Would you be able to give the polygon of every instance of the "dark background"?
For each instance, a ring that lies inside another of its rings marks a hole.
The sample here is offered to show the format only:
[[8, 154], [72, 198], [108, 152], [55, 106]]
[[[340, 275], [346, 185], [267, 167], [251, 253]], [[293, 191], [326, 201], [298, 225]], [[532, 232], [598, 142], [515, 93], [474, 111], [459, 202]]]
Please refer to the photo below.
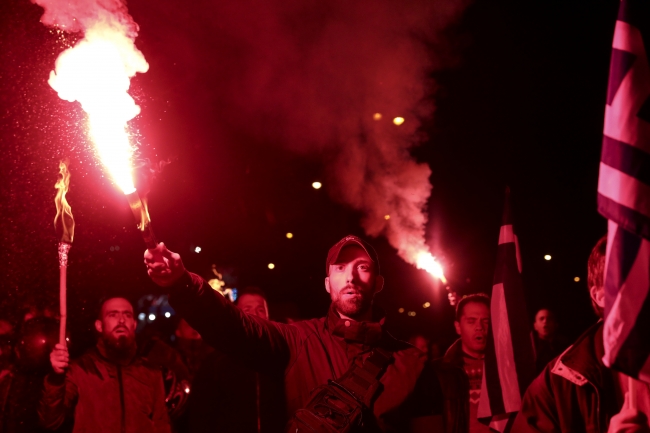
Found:
[[[510, 185], [521, 249], [529, 315], [542, 305], [556, 309], [566, 334], [573, 338], [594, 320], [587, 293], [586, 262], [592, 246], [606, 231], [606, 221], [596, 212], [596, 187], [611, 42], [618, 1], [530, 2], [476, 0], [449, 26], [445, 47], [457, 59], [429, 73], [435, 81], [435, 114], [422, 119], [418, 132], [427, 138], [411, 152], [417, 160], [431, 165], [433, 189], [428, 207], [427, 241], [441, 261], [452, 284], [461, 293], [490, 292], [505, 186]], [[232, 125], [219, 106], [216, 66], [224, 47], [210, 44], [209, 18], [194, 22], [203, 1], [181, 15], [152, 10], [158, 2], [131, 0], [128, 9], [141, 28], [136, 44], [150, 63], [150, 71], [133, 79], [131, 93], [142, 107], [142, 115], [132, 122], [143, 157], [173, 161], [154, 182], [150, 198], [150, 211], [158, 237], [183, 256], [186, 267], [209, 278], [211, 264], [216, 264], [230, 286], [259, 285], [267, 292], [276, 317], [288, 314], [308, 318], [324, 314], [329, 303], [323, 285], [325, 256], [329, 247], [346, 233], [365, 235], [359, 223], [362, 215], [335, 199], [326, 180], [338, 175], [326, 166], [326, 152], [297, 152]], [[98, 166], [82, 129], [84, 115], [77, 105], [60, 100], [45, 81], [60, 51], [76, 39], [40, 25], [41, 8], [25, 0], [5, 0], [0, 7], [1, 154], [0, 159], [0, 314], [18, 321], [25, 303], [57, 305], [58, 275], [53, 198], [59, 158], [70, 157], [72, 177], [69, 198], [77, 225], [68, 274], [70, 326], [74, 336], [84, 341], [99, 298], [105, 294], [128, 293], [134, 298], [161, 291], [148, 280], [142, 262], [143, 244], [125, 199]], [[377, 299], [387, 313], [391, 328], [400, 338], [419, 331], [447, 345], [453, 338], [452, 311], [443, 290], [425, 273], [402, 261], [382, 236], [371, 240], [379, 254], [387, 286]], [[193, 47], [207, 59], [187, 64], [187, 47]], [[418, 313], [414, 318], [398, 312], [399, 307]], [[310, 183], [323, 180], [323, 189], [314, 190]], [[168, 40], [181, 41], [175, 46], [166, 46]]]

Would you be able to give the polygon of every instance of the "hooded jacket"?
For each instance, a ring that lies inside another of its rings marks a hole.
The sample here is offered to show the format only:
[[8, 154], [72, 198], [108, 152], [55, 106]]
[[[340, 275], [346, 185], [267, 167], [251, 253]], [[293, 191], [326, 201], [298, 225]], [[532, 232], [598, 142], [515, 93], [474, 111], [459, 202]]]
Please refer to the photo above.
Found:
[[604, 352], [603, 343], [603, 328], [601, 320], [585, 332], [577, 341], [558, 357], [549, 363], [538, 377], [534, 380], [525, 393], [522, 408], [516, 419], [513, 431], [564, 432], [607, 432], [610, 418], [619, 412], [614, 385], [614, 377], [612, 371], [605, 367], [601, 360]]
[[383, 320], [363, 322], [342, 320], [332, 307], [326, 317], [289, 324], [281, 324], [243, 313], [240, 309], [230, 303], [197, 275], [187, 272], [170, 289], [170, 305], [198, 331], [206, 342], [225, 354], [234, 357], [247, 367], [263, 372], [273, 372], [284, 375], [287, 416], [291, 416], [298, 409], [306, 407], [313, 389], [343, 375], [352, 363], [361, 363], [376, 346], [392, 352], [394, 359], [380, 379], [382, 389], [372, 406], [373, 418], [365, 420], [363, 431], [406, 431], [409, 419], [441, 413], [441, 395], [439, 385], [432, 370], [425, 368], [426, 357], [422, 352], [406, 343], [397, 340], [383, 330]]
[[141, 359], [136, 357], [124, 365], [112, 362], [100, 353], [97, 346], [71, 363], [65, 375], [51, 373], [46, 376], [38, 412], [41, 424], [46, 428], [53, 430], [62, 425], [66, 418], [72, 418], [74, 422], [73, 433], [171, 433], [165, 401], [165, 397], [161, 371], [151, 366]]

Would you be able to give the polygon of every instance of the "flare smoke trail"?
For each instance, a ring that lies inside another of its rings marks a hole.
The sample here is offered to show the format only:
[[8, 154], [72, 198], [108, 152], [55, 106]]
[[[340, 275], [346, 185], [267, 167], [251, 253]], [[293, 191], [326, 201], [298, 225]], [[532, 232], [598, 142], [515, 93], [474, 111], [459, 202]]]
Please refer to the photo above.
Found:
[[[431, 119], [434, 112], [433, 96], [436, 90], [432, 72], [454, 65], [458, 52], [450, 41], [450, 27], [458, 21], [469, 0], [415, 0], [406, 2], [383, 0], [308, 2], [293, 0], [258, 2], [250, 0], [197, 1], [190, 10], [169, 0], [143, 0], [130, 5], [141, 24], [149, 29], [165, 23], [153, 36], [167, 51], [195, 88], [191, 93], [215, 101], [210, 107], [210, 120], [265, 143], [280, 143], [291, 150], [317, 157], [326, 164], [326, 188], [332, 198], [362, 212], [364, 230], [371, 236], [385, 235], [407, 262], [416, 263], [418, 252], [429, 251], [425, 244], [426, 206], [431, 190], [429, 165], [416, 162], [409, 151], [426, 141], [420, 130], [421, 121]], [[406, 120], [397, 127], [392, 121], [398, 115]]]

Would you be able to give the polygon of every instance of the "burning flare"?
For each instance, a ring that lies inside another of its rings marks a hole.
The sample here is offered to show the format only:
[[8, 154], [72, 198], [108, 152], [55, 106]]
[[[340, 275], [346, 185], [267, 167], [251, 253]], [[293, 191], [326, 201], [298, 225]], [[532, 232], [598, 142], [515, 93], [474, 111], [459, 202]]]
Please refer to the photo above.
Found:
[[444, 274], [442, 267], [430, 253], [424, 251], [417, 254], [416, 259], [416, 265], [418, 269], [423, 269], [429, 273], [434, 277], [440, 279], [443, 284], [447, 284], [447, 280]]
[[78, 101], [88, 116], [88, 131], [100, 158], [115, 183], [127, 194], [135, 192], [132, 170], [132, 161], [133, 149], [127, 129], [127, 122], [140, 113], [140, 108], [128, 93], [131, 78], [138, 72], [145, 73], [148, 69], [148, 65], [142, 54], [136, 47], [128, 29], [120, 22], [108, 15], [100, 19], [87, 29], [84, 38], [73, 47], [66, 50], [57, 58], [55, 70], [51, 72], [48, 83], [58, 93], [60, 98], [71, 102]]
[[57, 192], [55, 198], [55, 203], [57, 212], [54, 221], [55, 230], [59, 230], [59, 220], [61, 221], [60, 225], [62, 230], [61, 242], [69, 244], [73, 242], [75, 225], [74, 220], [69, 203], [67, 202], [66, 195], [69, 189], [70, 173], [67, 166], [67, 162], [61, 161], [59, 165], [59, 177], [55, 185]]

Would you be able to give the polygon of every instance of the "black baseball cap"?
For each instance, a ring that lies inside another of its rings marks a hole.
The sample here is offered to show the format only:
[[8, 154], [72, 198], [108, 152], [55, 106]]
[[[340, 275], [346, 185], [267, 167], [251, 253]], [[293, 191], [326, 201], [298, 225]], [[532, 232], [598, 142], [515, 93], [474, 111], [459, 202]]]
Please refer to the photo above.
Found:
[[353, 235], [347, 235], [330, 248], [326, 262], [326, 275], [329, 275], [329, 266], [335, 263], [342, 249], [349, 245], [356, 245], [362, 248], [368, 255], [370, 259], [374, 262], [376, 270], [376, 274], [379, 275], [380, 271], [378, 256], [374, 248], [370, 244], [358, 237]]

